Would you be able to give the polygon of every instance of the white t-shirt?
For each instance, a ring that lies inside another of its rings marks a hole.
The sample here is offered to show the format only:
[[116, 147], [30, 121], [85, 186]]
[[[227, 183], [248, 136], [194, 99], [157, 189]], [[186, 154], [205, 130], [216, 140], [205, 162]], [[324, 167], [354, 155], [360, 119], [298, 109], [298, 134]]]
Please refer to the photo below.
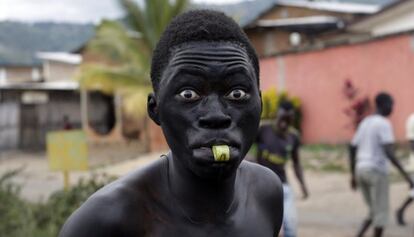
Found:
[[408, 118], [406, 124], [406, 135], [408, 140], [414, 140], [414, 113], [412, 113]]
[[357, 155], [356, 153], [357, 161], [356, 168], [358, 169], [365, 168], [374, 169], [384, 173], [388, 173], [388, 159], [386, 155], [382, 146], [386, 144], [390, 144], [395, 142], [392, 126], [389, 120], [383, 116], [376, 114], [367, 117], [361, 122], [357, 129], [357, 131], [353, 138], [351, 144], [357, 147]]

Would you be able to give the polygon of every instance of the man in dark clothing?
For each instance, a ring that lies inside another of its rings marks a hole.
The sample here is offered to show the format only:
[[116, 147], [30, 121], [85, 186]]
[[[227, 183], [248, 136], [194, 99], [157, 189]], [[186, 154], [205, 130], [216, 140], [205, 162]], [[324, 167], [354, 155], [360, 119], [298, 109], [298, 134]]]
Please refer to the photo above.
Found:
[[278, 110], [276, 119], [274, 124], [268, 124], [260, 127], [257, 139], [258, 150], [257, 155], [257, 159], [258, 163], [274, 171], [280, 178], [283, 183], [284, 197], [284, 209], [283, 232], [285, 237], [292, 237], [296, 236], [296, 209], [294, 203], [294, 197], [287, 180], [285, 165], [292, 158], [295, 174], [300, 184], [304, 199], [308, 198], [308, 191], [304, 180], [302, 168], [299, 157], [300, 138], [299, 133], [291, 125], [293, 121], [295, 113], [293, 105], [287, 101], [282, 101]]

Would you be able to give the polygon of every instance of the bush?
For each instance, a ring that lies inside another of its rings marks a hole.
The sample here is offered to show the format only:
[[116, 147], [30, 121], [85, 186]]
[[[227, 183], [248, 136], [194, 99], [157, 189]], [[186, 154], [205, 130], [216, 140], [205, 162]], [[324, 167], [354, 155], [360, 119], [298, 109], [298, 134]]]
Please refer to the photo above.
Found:
[[20, 187], [10, 181], [10, 178], [18, 174], [19, 170], [8, 172], [0, 178], [0, 236], [15, 237], [56, 237], [60, 229], [68, 217], [92, 194], [114, 179], [105, 175], [99, 176], [94, 176], [90, 179], [86, 180], [80, 180], [77, 185], [73, 186], [67, 191], [62, 190], [53, 193], [45, 203], [30, 203], [23, 200], [19, 197]]
[[299, 98], [297, 97], [290, 96], [287, 92], [282, 92], [278, 93], [276, 89], [272, 88], [273, 89], [269, 89], [262, 92], [262, 101], [263, 107], [261, 117], [262, 120], [270, 120], [275, 118], [279, 105], [282, 101], [289, 101], [294, 105], [296, 114], [294, 123], [294, 127], [299, 130], [300, 130], [301, 118], [302, 118], [301, 111], [301, 102]]
[[34, 223], [32, 218], [30, 205], [19, 198], [20, 187], [17, 185], [10, 182], [10, 179], [21, 171], [19, 170], [15, 170], [6, 173], [0, 177], [0, 236], [15, 237], [31, 236], [31, 230], [33, 229]]
[[94, 176], [88, 180], [80, 180], [77, 185], [73, 186], [68, 191], [60, 190], [51, 195], [46, 203], [34, 205], [33, 217], [36, 223], [36, 232], [34, 236], [56, 236], [64, 223], [69, 216], [86, 201], [89, 196], [113, 180], [113, 178], [104, 175], [102, 176]]

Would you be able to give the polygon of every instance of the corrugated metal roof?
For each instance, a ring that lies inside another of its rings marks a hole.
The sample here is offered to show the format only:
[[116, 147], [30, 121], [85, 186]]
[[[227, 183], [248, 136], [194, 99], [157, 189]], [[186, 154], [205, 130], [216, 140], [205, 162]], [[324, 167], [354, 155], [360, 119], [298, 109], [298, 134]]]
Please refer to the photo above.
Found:
[[74, 54], [65, 52], [39, 52], [35, 55], [39, 58], [44, 60], [48, 60], [66, 63], [70, 64], [74, 64], [76, 65], [81, 63], [82, 61], [82, 56], [78, 54]]
[[261, 16], [278, 5], [294, 5], [298, 6], [329, 11], [345, 12], [359, 14], [372, 14], [372, 13], [380, 10], [384, 6], [396, 0], [315, 0], [311, 1], [297, 0], [251, 0], [249, 1], [245, 1], [235, 4], [211, 5], [199, 5], [194, 8], [206, 8], [220, 10], [233, 17], [239, 24], [243, 28], [247, 27]]
[[283, 26], [300, 25], [304, 25], [325, 24], [337, 24], [341, 22], [341, 19], [337, 18], [338, 17], [326, 16], [308, 16], [310, 17], [305, 17], [289, 18], [283, 19], [263, 20], [259, 20], [256, 25], [260, 27], [278, 27]]
[[346, 13], [357, 14], [372, 14], [377, 12], [381, 9], [380, 5], [365, 4], [357, 3], [345, 2], [323, 1], [315, 1], [293, 0], [278, 0], [277, 3], [279, 5], [299, 7], [326, 11]]
[[19, 82], [0, 82], [0, 89], [7, 90], [59, 90], [64, 91], [71, 90], [75, 90], [79, 89], [79, 83], [76, 81], [71, 81], [67, 80], [69, 81], [59, 81], [37, 82], [23, 82], [25, 83]]

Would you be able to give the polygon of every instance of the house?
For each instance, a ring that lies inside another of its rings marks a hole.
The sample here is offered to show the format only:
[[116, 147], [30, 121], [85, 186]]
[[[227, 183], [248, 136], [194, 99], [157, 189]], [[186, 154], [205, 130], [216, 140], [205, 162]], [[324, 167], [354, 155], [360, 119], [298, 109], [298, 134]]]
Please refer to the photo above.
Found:
[[41, 58], [37, 57], [36, 53], [40, 51], [61, 52], [69, 52], [88, 41], [94, 35], [94, 26], [89, 24], [82, 25], [74, 24], [42, 23], [33, 23], [33, 24], [9, 21], [0, 21], [0, 82], [8, 81], [23, 82], [40, 80], [43, 76], [42, 67], [42, 62]]
[[378, 37], [390, 35], [394, 35], [399, 33], [403, 33], [414, 29], [414, 1], [404, 0], [402, 1], [398, 1], [394, 3], [389, 5], [377, 13], [365, 18], [360, 19], [360, 20], [353, 23], [348, 26], [348, 31], [352, 32], [356, 34], [363, 34], [368, 35], [372, 37]]
[[[22, 26], [23, 22], [16, 24], [8, 22], [0, 24], [0, 32], [4, 24], [23, 29], [12, 34], [20, 39], [8, 38], [0, 42], [0, 150], [9, 149], [45, 150], [46, 134], [50, 131], [65, 129], [65, 123], [69, 123], [72, 128], [84, 128], [92, 137], [97, 134], [108, 134], [115, 125], [115, 113], [113, 97], [96, 92], [80, 92], [79, 83], [73, 79], [82, 61], [82, 55], [69, 53], [71, 51], [48, 51], [44, 44], [38, 43], [38, 48], [25, 45], [26, 41], [20, 38], [28, 38], [37, 43], [35, 26]], [[53, 47], [49, 49], [66, 49], [67, 45], [75, 45], [74, 49], [86, 43], [91, 37], [90, 31], [86, 30], [86, 37], [78, 37], [75, 44], [69, 43], [56, 36], [58, 43], [45, 37], [39, 37]], [[63, 31], [73, 31], [75, 26], [64, 24], [62, 26], [53, 25], [51, 34], [55, 34], [56, 28], [63, 27]], [[50, 25], [45, 23], [40, 28], [41, 33], [47, 33], [44, 28], [49, 29]], [[17, 52], [10, 55], [9, 50]], [[0, 39], [5, 35], [0, 34]], [[74, 30], [78, 33], [83, 31]], [[68, 35], [67, 39], [71, 39]]]
[[380, 5], [374, 5], [345, 2], [321, 1], [289, 0], [279, 0], [270, 6], [249, 22], [245, 23], [244, 29], [246, 33], [251, 40], [260, 57], [293, 51], [300, 50], [304, 48], [322, 44], [326, 39], [341, 32], [348, 23], [367, 15], [373, 14], [380, 10]]
[[414, 100], [414, 81], [412, 77], [414, 73], [414, 57], [413, 36], [414, 28], [412, 18], [414, 7], [413, 1], [399, 1], [387, 6], [376, 13], [359, 18], [345, 26], [343, 30], [330, 39], [329, 43], [261, 58], [261, 83], [262, 89], [277, 88], [285, 90], [292, 94], [300, 97], [303, 103], [303, 120], [302, 129], [304, 142], [311, 143], [344, 143], [348, 142], [353, 133], [349, 118], [344, 114], [344, 109], [348, 107], [349, 103], [343, 94], [343, 89], [346, 81], [351, 81], [358, 89], [359, 95], [368, 97], [372, 100], [379, 91], [387, 91], [393, 95], [395, 102], [395, 109], [393, 114], [390, 118], [393, 124], [396, 137], [398, 141], [405, 141], [405, 123], [407, 116], [414, 111], [412, 104]]
[[78, 69], [79, 65], [82, 61], [81, 55], [63, 52], [39, 52], [35, 54], [38, 58], [42, 60], [42, 73], [45, 80], [50, 81], [67, 81], [72, 79]]
[[[82, 113], [81, 109], [82, 101], [78, 82], [73, 80], [74, 75], [81, 61], [81, 56], [62, 52], [43, 52], [38, 54], [39, 59], [43, 60], [42, 71], [44, 76], [39, 80], [31, 80], [19, 81], [11, 79], [0, 82], [0, 149], [20, 149], [41, 150], [45, 148], [46, 138], [46, 134], [50, 131], [64, 129], [66, 123], [70, 123], [70, 127], [75, 128], [82, 128]], [[114, 121], [113, 114], [112, 98], [99, 93], [89, 93], [87, 96], [87, 115], [88, 127], [93, 128], [97, 133], [106, 134], [113, 126]]]
[[[17, 58], [12, 52], [4, 52], [0, 44], [0, 83], [5, 83], [3, 82], [14, 80], [12, 81], [16, 82], [37, 81], [41, 79], [42, 72], [41, 63], [39, 60], [33, 60], [30, 56], [26, 57], [22, 60]], [[18, 52], [15, 53], [18, 54]]]
[[[261, 89], [277, 88], [281, 90], [286, 90], [302, 98], [304, 106], [304, 122], [303, 129], [305, 142], [314, 143], [341, 143], [347, 141], [350, 135], [349, 130], [343, 128], [348, 122], [342, 113], [343, 102], [332, 106], [339, 106], [338, 113], [333, 114], [345, 118], [338, 120], [328, 120], [337, 123], [322, 129], [319, 128], [318, 114], [314, 114], [313, 108], [314, 104], [308, 105], [312, 100], [312, 88], [319, 85], [308, 82], [301, 83], [306, 76], [306, 72], [295, 74], [294, 83], [298, 88], [292, 87], [289, 78], [299, 65], [285, 61], [283, 55], [295, 57], [295, 52], [299, 54], [309, 50], [322, 49], [327, 47], [331, 40], [338, 36], [342, 36], [347, 24], [380, 11], [383, 5], [390, 2], [386, 0], [336, 1], [303, 1], [293, 0], [289, 1], [281, 0], [262, 0], [258, 1], [247, 1], [236, 4], [218, 5], [199, 5], [194, 8], [206, 8], [220, 10], [233, 17], [241, 25], [252, 42], [260, 57], [261, 71]], [[162, 131], [151, 123], [151, 144], [163, 144]], [[332, 91], [340, 96], [342, 83], [345, 78], [341, 77], [338, 91]], [[328, 78], [316, 75], [319, 84]], [[322, 97], [322, 102], [327, 103], [330, 101]], [[315, 65], [322, 70], [323, 65]], [[323, 87], [319, 95], [323, 95]], [[329, 108], [321, 108], [326, 111]], [[303, 92], [303, 88], [308, 89]], [[319, 103], [319, 98], [315, 101]]]

